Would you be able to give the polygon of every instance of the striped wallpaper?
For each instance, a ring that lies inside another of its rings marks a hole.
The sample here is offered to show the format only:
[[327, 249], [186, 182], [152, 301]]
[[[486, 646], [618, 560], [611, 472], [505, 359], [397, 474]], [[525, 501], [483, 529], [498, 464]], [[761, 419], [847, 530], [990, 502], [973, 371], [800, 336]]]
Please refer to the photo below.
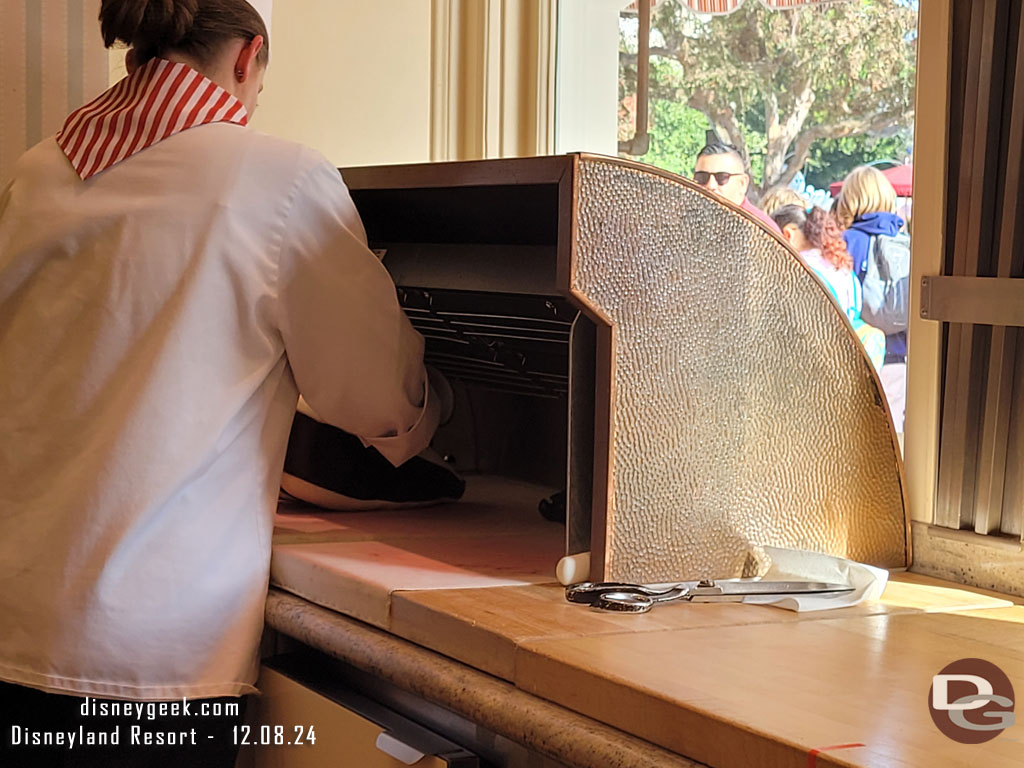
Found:
[[44, 138], [55, 134], [69, 113], [107, 88], [109, 73], [108, 55], [102, 44], [98, 21], [100, 0], [0, 0], [0, 149], [0, 185], [5, 181], [15, 161], [21, 153]]

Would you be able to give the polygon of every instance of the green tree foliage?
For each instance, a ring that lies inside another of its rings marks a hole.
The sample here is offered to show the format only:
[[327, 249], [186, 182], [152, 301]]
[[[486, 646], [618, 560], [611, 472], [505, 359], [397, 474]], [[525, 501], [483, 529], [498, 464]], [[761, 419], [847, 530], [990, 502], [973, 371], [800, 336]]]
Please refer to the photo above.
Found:
[[[773, 12], [760, 3], [748, 0], [733, 14], [715, 17], [696, 17], [680, 0], [663, 0], [652, 17], [650, 86], [652, 149], [642, 160], [685, 173], [692, 170], [693, 154], [702, 144], [707, 123], [743, 151], [751, 164], [757, 194], [776, 184], [788, 184], [804, 166], [811, 178], [823, 185], [870, 156], [902, 158], [913, 117], [917, 13], [915, 4], [902, 0], [854, 0]], [[624, 40], [620, 55], [620, 138], [628, 137], [635, 107], [636, 49]]]
[[912, 143], [912, 132], [908, 129], [891, 136], [876, 137], [864, 135], [853, 136], [836, 139], [826, 139], [815, 143], [803, 169], [807, 182], [818, 188], [827, 188], [831, 182], [842, 180], [851, 171], [857, 166], [871, 162], [889, 160], [898, 165], [905, 161], [907, 149]]

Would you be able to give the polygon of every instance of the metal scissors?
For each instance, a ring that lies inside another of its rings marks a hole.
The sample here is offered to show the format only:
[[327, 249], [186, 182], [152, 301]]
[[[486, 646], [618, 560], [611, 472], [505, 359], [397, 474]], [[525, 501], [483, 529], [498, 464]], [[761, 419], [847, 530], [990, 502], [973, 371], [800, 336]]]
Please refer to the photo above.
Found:
[[853, 587], [847, 585], [822, 582], [776, 581], [725, 581], [701, 580], [690, 582], [682, 582], [666, 587], [654, 587], [637, 584], [613, 582], [583, 582], [566, 586], [566, 598], [569, 602], [590, 605], [592, 609], [634, 613], [648, 612], [655, 604], [674, 601], [701, 602], [737, 602], [752, 595], [842, 594], [853, 591]]

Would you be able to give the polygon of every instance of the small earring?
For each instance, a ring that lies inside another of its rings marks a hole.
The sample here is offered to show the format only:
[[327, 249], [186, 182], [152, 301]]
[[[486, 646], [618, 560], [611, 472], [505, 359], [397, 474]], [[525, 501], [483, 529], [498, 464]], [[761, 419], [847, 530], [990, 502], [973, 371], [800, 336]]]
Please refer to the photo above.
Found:
[[240, 69], [239, 69], [235, 71], [235, 75], [237, 79], [241, 80], [244, 76], [244, 72]]

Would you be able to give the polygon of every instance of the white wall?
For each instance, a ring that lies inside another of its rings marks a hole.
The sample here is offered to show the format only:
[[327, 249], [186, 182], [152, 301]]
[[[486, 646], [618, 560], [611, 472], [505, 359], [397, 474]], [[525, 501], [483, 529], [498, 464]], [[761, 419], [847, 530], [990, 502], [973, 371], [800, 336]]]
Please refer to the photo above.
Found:
[[613, 156], [617, 154], [617, 143], [619, 11], [630, 3], [626, 0], [560, 0], [558, 11], [558, 47], [557, 102], [555, 120], [556, 152], [589, 151]]
[[274, 4], [271, 39], [271, 60], [259, 106], [252, 123], [254, 128], [317, 148], [338, 166], [428, 161], [430, 153], [430, 50], [431, 16], [429, 0], [279, 0]]
[[[277, 0], [273, 12], [270, 67], [253, 127], [315, 147], [338, 166], [429, 161], [431, 154], [431, 98], [445, 97], [435, 106], [436, 144], [471, 130], [498, 132], [503, 143], [491, 156], [552, 152], [549, 48], [552, 0]], [[35, 139], [56, 131], [78, 93], [83, 103], [124, 76], [124, 50], [103, 51], [96, 19], [100, 0], [0, 0], [0, 174]], [[563, 35], [573, 65], [567, 80], [561, 151], [581, 149], [610, 153], [615, 152], [617, 9], [625, 0], [567, 0], [574, 17], [570, 34]], [[438, 160], [483, 156], [477, 149], [455, 142]], [[78, 63], [79, 47], [91, 57], [89, 67]], [[432, 59], [440, 74], [447, 82], [431, 81]], [[431, 28], [439, 19], [447, 19], [454, 27]], [[480, 95], [481, 82], [486, 82], [486, 100]], [[80, 30], [85, 42], [77, 45], [76, 30]], [[455, 78], [446, 56], [456, 63]]]

